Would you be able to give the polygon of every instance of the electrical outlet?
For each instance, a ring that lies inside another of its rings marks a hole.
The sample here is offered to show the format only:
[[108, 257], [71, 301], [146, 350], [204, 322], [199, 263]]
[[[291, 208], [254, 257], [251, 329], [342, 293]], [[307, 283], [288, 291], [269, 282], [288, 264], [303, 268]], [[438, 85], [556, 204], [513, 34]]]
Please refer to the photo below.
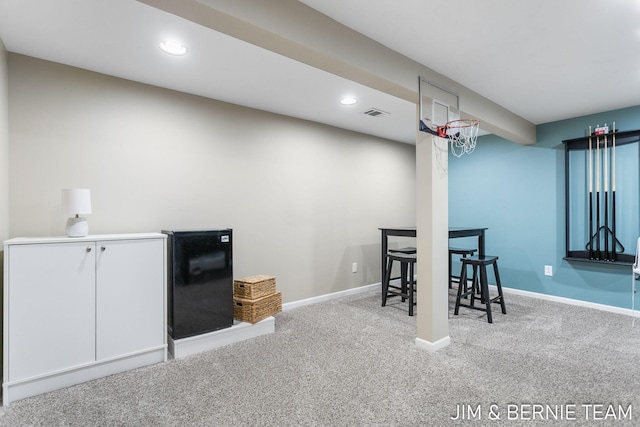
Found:
[[544, 270], [545, 277], [546, 276], [551, 276], [553, 275], [552, 266], [548, 265], [545, 265]]
[[356, 262], [352, 263], [352, 273], [356, 273], [358, 271], [358, 267]]

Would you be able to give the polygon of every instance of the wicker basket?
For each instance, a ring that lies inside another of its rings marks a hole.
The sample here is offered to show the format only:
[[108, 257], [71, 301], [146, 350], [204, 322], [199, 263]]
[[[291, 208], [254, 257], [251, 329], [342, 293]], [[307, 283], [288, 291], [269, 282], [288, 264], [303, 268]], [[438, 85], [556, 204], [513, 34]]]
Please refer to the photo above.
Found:
[[234, 319], [244, 322], [252, 323], [256, 323], [282, 311], [282, 295], [280, 291], [272, 294], [258, 299], [247, 299], [234, 297]]
[[234, 296], [237, 297], [247, 299], [256, 299], [276, 293], [276, 285], [274, 276], [260, 275], [255, 275], [234, 281]]

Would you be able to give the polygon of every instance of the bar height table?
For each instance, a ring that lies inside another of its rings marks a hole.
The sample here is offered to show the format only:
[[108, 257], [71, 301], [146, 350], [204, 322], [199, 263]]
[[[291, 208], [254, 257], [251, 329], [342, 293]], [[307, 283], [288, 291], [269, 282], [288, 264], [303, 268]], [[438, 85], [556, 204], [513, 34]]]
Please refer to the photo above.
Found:
[[[385, 259], [388, 249], [388, 237], [393, 236], [416, 237], [416, 226], [411, 227], [399, 227], [379, 228], [381, 231], [381, 261], [382, 281], [386, 276], [386, 264]], [[449, 239], [455, 238], [470, 237], [478, 236], [478, 252], [479, 256], [485, 255], [485, 232], [488, 228], [458, 227], [449, 227]]]

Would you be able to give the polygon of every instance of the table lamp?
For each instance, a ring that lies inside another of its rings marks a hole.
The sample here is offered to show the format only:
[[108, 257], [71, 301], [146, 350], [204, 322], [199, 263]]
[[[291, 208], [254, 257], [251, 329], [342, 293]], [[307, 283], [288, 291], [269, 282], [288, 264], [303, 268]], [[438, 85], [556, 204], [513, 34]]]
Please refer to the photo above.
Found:
[[88, 233], [88, 223], [85, 218], [79, 216], [83, 214], [92, 214], [90, 195], [90, 189], [62, 189], [62, 208], [64, 213], [71, 216], [68, 220], [66, 226], [66, 235], [69, 237], [85, 237]]

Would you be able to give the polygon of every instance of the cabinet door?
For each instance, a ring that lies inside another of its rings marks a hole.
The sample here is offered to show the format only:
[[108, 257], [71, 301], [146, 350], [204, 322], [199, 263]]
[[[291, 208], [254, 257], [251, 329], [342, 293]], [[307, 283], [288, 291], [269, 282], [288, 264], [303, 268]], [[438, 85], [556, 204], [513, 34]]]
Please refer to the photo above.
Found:
[[12, 245], [5, 256], [9, 256], [8, 273], [8, 364], [9, 382], [95, 361], [95, 243], [75, 242], [73, 243]]
[[97, 359], [102, 360], [164, 345], [166, 329], [164, 313], [165, 308], [164, 297], [164, 239], [144, 239], [142, 240], [126, 240], [97, 242]]

